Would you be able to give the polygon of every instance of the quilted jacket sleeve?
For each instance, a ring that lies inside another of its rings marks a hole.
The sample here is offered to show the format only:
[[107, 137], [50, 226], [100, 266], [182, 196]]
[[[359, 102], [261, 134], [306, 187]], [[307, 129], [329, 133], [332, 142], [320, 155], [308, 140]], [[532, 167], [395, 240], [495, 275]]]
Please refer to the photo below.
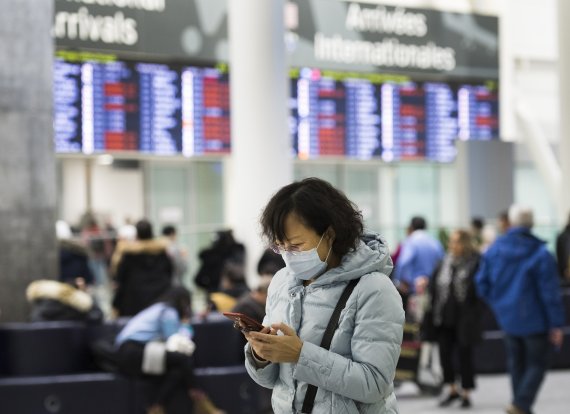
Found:
[[[252, 379], [261, 386], [272, 389], [276, 382], [279, 375], [279, 364], [274, 363], [270, 363], [264, 366], [257, 363], [253, 356], [251, 347], [249, 343], [247, 343], [244, 348], [245, 356], [245, 363], [246, 369]], [[262, 324], [266, 326], [270, 325], [270, 311], [272, 299], [273, 287], [270, 286], [268, 294], [268, 299], [266, 305], [266, 315]]]

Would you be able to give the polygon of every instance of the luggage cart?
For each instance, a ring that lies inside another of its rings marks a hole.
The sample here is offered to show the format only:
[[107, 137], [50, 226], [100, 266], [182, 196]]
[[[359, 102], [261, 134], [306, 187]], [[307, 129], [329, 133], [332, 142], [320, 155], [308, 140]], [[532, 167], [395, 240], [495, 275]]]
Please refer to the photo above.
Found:
[[400, 357], [396, 367], [395, 382], [411, 381], [417, 384], [422, 393], [432, 395], [439, 395], [443, 385], [443, 378], [440, 367], [438, 349], [436, 344], [429, 342], [422, 342], [420, 336], [420, 324], [416, 322], [405, 322], [404, 327], [403, 339]]

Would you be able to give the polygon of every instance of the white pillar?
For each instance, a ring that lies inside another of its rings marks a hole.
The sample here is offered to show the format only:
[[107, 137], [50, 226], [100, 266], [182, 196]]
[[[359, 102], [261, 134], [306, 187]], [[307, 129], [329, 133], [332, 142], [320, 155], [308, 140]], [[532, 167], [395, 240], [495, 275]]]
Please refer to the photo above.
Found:
[[225, 208], [226, 222], [234, 231], [235, 237], [246, 245], [248, 258], [247, 275], [249, 282], [255, 280], [257, 262], [264, 247], [260, 238], [259, 216], [270, 196], [281, 187], [292, 180], [292, 165], [291, 146], [287, 122], [287, 103], [288, 97], [287, 70], [284, 39], [283, 0], [229, 0], [230, 71], [231, 83], [231, 111], [232, 154], [225, 166]]
[[377, 205], [382, 207], [379, 211], [379, 223], [383, 233], [387, 240], [390, 250], [395, 250], [398, 244], [399, 239], [398, 228], [398, 224], [397, 203], [395, 195], [397, 194], [397, 171], [395, 165], [382, 164], [377, 171], [378, 174]]
[[515, 57], [513, 53], [513, 31], [512, 22], [516, 15], [517, 2], [507, 1], [502, 1], [497, 6], [499, 13], [499, 75], [500, 77], [499, 90], [500, 135], [502, 140], [511, 142], [516, 140], [517, 133], [515, 113], [516, 90], [515, 77]]
[[563, 223], [565, 223], [570, 212], [570, 193], [569, 189], [570, 185], [570, 27], [568, 27], [568, 19], [570, 19], [570, 2], [567, 0], [558, 0], [558, 29], [559, 75], [559, 116], [560, 120], [559, 137], [559, 155], [562, 179], [560, 184], [561, 204], [561, 211]]

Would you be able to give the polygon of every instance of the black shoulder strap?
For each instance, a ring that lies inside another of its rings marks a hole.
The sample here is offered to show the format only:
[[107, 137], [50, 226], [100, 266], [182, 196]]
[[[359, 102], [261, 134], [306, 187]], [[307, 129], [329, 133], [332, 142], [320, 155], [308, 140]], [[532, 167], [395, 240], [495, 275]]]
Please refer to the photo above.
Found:
[[[335, 332], [338, 326], [340, 315], [345, 306], [347, 301], [355, 287], [361, 278], [351, 280], [342, 293], [336, 306], [332, 314], [322, 339], [320, 346], [327, 350], [329, 349]], [[309, 383], [306, 393], [301, 412], [304, 413], [311, 413], [312, 411], [318, 387]]]

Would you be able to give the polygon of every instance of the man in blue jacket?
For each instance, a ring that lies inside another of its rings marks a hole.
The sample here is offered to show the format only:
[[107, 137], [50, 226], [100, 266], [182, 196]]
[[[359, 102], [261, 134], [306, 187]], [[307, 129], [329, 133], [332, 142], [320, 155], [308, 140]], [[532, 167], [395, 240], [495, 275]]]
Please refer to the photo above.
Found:
[[532, 235], [530, 231], [533, 225], [533, 213], [530, 209], [513, 205], [509, 211], [509, 218], [512, 227], [494, 243], [484, 255], [476, 278], [477, 292], [492, 308], [500, 326], [506, 334], [506, 345], [513, 392], [512, 404], [505, 410], [510, 414], [529, 414], [548, 367], [550, 344], [558, 348], [562, 345], [563, 335], [561, 328], [564, 322], [564, 313], [554, 257], [548, 251], [544, 242]]
[[422, 278], [430, 278], [437, 265], [443, 258], [444, 254], [444, 250], [440, 242], [428, 233], [426, 220], [420, 216], [416, 216], [411, 219], [408, 229], [408, 236], [402, 244], [402, 248], [395, 269], [394, 281], [405, 302], [408, 295], [414, 292], [417, 279]]

